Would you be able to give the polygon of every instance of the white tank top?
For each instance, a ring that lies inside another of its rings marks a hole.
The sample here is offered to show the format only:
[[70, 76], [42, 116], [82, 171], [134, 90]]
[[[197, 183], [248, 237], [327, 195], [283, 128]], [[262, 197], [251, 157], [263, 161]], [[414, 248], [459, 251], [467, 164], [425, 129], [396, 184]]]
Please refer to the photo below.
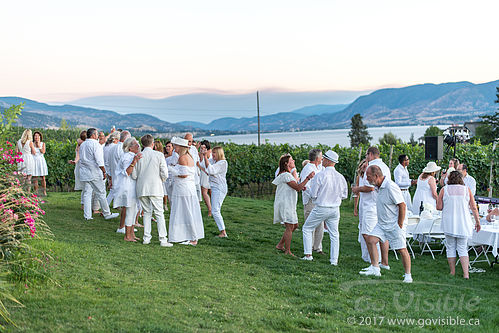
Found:
[[471, 238], [472, 236], [473, 225], [469, 209], [469, 192], [467, 187], [463, 185], [446, 185], [444, 188], [442, 219], [441, 223], [443, 232], [447, 235], [462, 238]]

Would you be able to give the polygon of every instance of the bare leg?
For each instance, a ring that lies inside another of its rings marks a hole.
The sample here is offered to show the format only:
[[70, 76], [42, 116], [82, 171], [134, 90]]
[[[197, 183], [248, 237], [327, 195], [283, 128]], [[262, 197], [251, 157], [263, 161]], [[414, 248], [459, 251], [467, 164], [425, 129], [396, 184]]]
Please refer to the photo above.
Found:
[[284, 232], [283, 239], [284, 237], [285, 250], [285, 254], [288, 254], [294, 256], [294, 254], [290, 251], [290, 247], [292, 238], [292, 234], [295, 229], [296, 229], [295, 225], [291, 224], [285, 223], [286, 229]]
[[456, 258], [457, 257], [450, 257], [446, 259], [448, 259], [448, 260], [450, 271], [450, 273], [453, 277], [455, 274]]
[[134, 234], [133, 226], [129, 227], [130, 226], [126, 226], [125, 231], [125, 235], [124, 240], [127, 241], [132, 242], [136, 242], [136, 240]]
[[469, 279], [469, 257], [467, 256], [460, 256], [460, 259], [463, 272], [463, 276], [465, 279]]
[[379, 257], [376, 244], [380, 241], [378, 237], [372, 236], [367, 236], [366, 242], [367, 244], [368, 250], [371, 260], [371, 265], [375, 267], [379, 267], [378, 259]]
[[211, 201], [210, 197], [208, 193], [208, 189], [201, 187], [201, 190], [203, 198], [208, 210], [208, 216], [212, 216], [211, 209]]
[[388, 260], [389, 246], [389, 242], [387, 241], [386, 240], [383, 244], [380, 240], [381, 257], [382, 257], [381, 261], [383, 265], [388, 266]]
[[38, 187], [39, 189], [38, 182], [38, 177], [33, 177], [34, 189], [35, 193], [38, 194]]
[[404, 269], [406, 274], [411, 274], [411, 261], [410, 256], [408, 252], [407, 248], [403, 248], [399, 250], [398, 251], [401, 256]]
[[119, 228], [121, 229], [125, 227], [126, 210], [126, 207], [122, 207], [121, 210], [120, 223]]
[[41, 179], [41, 184], [43, 192], [43, 195], [46, 196], [47, 196], [46, 187], [46, 181], [45, 176], [42, 176]]
[[284, 238], [284, 233], [280, 240], [278, 244], [277, 244], [275, 248], [279, 250], [284, 252], [285, 251], [284, 244], [285, 239]]

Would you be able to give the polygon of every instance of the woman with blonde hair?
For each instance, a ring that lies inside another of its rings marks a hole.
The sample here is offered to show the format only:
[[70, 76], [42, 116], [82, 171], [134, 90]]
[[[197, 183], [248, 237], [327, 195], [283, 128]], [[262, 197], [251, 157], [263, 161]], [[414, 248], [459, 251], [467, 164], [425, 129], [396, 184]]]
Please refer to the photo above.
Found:
[[114, 207], [122, 207], [122, 214], [126, 216], [124, 221], [125, 227], [125, 232], [124, 241], [135, 242], [139, 239], [135, 237], [134, 229], [134, 225], [138, 217], [138, 201], [136, 195], [136, 181], [131, 176], [132, 171], [140, 157], [140, 146], [134, 137], [129, 137], [123, 143], [123, 148], [124, 153], [116, 167], [116, 184], [120, 185], [115, 189]]
[[[362, 259], [366, 262], [370, 262], [370, 258], [365, 238], [362, 236], [363, 224], [364, 223], [363, 219], [365, 215], [359, 207], [364, 207], [361, 202], [364, 192], [359, 192], [354, 198], [354, 216], [359, 216], [359, 222], [358, 226], [359, 230], [358, 242], [360, 243], [361, 249], [361, 255]], [[369, 184], [365, 181], [364, 174], [368, 166], [368, 162], [364, 158], [358, 165], [357, 169], [357, 173], [355, 186], [369, 186]], [[379, 250], [379, 243], [378, 246], [378, 253], [382, 253]]]
[[442, 168], [439, 166], [437, 166], [435, 162], [428, 162], [426, 167], [423, 170], [423, 171], [418, 178], [416, 191], [413, 199], [412, 212], [415, 216], [420, 214], [420, 207], [426, 203], [436, 207], [437, 193], [437, 188], [435, 176], [436, 172]]
[[16, 147], [16, 152], [21, 152], [23, 161], [18, 163], [18, 171], [24, 175], [26, 180], [28, 184], [31, 184], [31, 180], [33, 172], [34, 165], [34, 161], [33, 157], [36, 153], [33, 143], [33, 138], [31, 129], [25, 129], [21, 137], [18, 141]]
[[195, 179], [196, 167], [193, 159], [189, 153], [189, 146], [187, 140], [175, 137], [171, 139], [174, 145], [175, 151], [178, 155], [178, 163], [174, 166], [169, 166], [169, 176], [174, 177], [172, 194], [170, 218], [169, 223], [169, 242], [179, 242], [184, 245], [189, 245], [196, 246], [199, 239], [204, 238], [204, 229], [202, 217], [196, 189]]
[[201, 154], [201, 158], [202, 158], [206, 167], [205, 170], [207, 172], [209, 179], [209, 183], [211, 190], [211, 207], [212, 215], [216, 223], [220, 233], [217, 237], [226, 238], [227, 236], [226, 230], [223, 218], [221, 214], [221, 208], [226, 195], [227, 195], [227, 186], [226, 175], [228, 168], [228, 164], [225, 158], [224, 150], [221, 146], [217, 146], [212, 149], [212, 159], [208, 159], [208, 155], [207, 151]]
[[34, 184], [34, 189], [36, 193], [38, 190], [38, 178], [40, 178], [43, 195], [45, 196], [47, 195], [46, 188], [46, 181], [45, 176], [49, 175], [48, 174], [48, 169], [46, 161], [44, 155], [46, 151], [46, 147], [43, 141], [43, 136], [41, 132], [37, 131], [33, 134], [34, 143], [33, 143], [36, 153], [33, 158], [34, 162], [33, 172]]

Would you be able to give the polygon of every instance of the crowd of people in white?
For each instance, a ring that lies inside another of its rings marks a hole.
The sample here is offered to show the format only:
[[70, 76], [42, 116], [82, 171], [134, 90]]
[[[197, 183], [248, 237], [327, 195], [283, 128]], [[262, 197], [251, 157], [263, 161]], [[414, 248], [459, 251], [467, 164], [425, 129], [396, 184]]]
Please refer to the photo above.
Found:
[[[81, 199], [85, 220], [93, 220], [92, 214], [101, 210], [105, 219], [112, 219], [120, 216], [120, 224], [116, 232], [125, 234], [124, 240], [134, 242], [139, 239], [135, 236], [136, 227], [144, 227], [143, 244], [150, 244], [152, 238], [151, 231], [151, 221], [156, 221], [160, 245], [164, 247], [171, 247], [175, 243], [196, 246], [199, 240], [204, 238], [204, 226], [199, 202], [203, 199], [202, 193], [209, 209], [220, 231], [218, 237], [227, 237], [221, 207], [227, 192], [226, 174], [227, 164], [222, 146], [211, 149], [208, 141], [199, 143], [199, 152], [191, 133], [187, 133], [184, 138], [174, 137], [164, 147], [149, 134], [142, 136], [139, 144], [128, 131], [112, 131], [108, 137], [93, 128], [81, 132], [76, 149], [76, 159], [69, 162], [75, 165], [75, 190], [82, 190]], [[171, 205], [168, 232], [163, 212], [168, 209], [168, 202]], [[120, 213], [111, 213], [110, 208], [111, 203], [114, 208], [120, 209]], [[143, 225], [138, 223], [138, 219], [141, 214], [143, 218]], [[106, 182], [109, 192], [106, 197]]]
[[[435, 162], [429, 162], [416, 180], [410, 178], [407, 168], [410, 158], [406, 155], [399, 155], [399, 164], [395, 169], [393, 182], [390, 170], [380, 157], [379, 148], [371, 147], [367, 150], [366, 158], [359, 163], [356, 182], [352, 187], [355, 198], [354, 215], [359, 217], [359, 240], [362, 259], [371, 265], [358, 273], [367, 276], [381, 276], [381, 269], [390, 270], [388, 255], [390, 247], [400, 253], [405, 272], [403, 282], [409, 283], [413, 281], [411, 271], [411, 259], [407, 249], [405, 229], [408, 215], [419, 215], [423, 206], [431, 205], [442, 212], [442, 227], [445, 234], [447, 255], [451, 274], [455, 275], [456, 251], [462, 264], [464, 278], [469, 278], [467, 241], [471, 236], [473, 228], [480, 231], [480, 221], [474, 198], [476, 190], [476, 182], [467, 172], [467, 166], [454, 159], [450, 161], [448, 170], [441, 175], [442, 188], [438, 195], [435, 175], [440, 169]], [[277, 186], [274, 204], [274, 223], [284, 224], [285, 231], [276, 248], [292, 256], [290, 248], [292, 233], [299, 226], [296, 211], [297, 191], [302, 191], [305, 221], [302, 228], [304, 253], [303, 260], [313, 261], [312, 251], [322, 254], [322, 239], [325, 225], [330, 237], [330, 263], [334, 266], [338, 265], [339, 251], [339, 234], [338, 229], [341, 201], [347, 197], [348, 191], [346, 180], [335, 168], [335, 164], [339, 162], [338, 154], [330, 150], [323, 154], [319, 149], [312, 149], [309, 153], [309, 160], [304, 161], [304, 167], [299, 177], [293, 158], [288, 154], [281, 156], [273, 183]], [[413, 201], [408, 188], [417, 185]], [[470, 208], [476, 223], [473, 226]]]
[[[75, 151], [76, 158], [68, 162], [75, 165], [75, 190], [80, 190], [84, 220], [92, 220], [95, 213], [101, 213], [105, 219], [121, 218], [117, 233], [124, 233], [124, 241], [137, 242], [136, 227], [144, 227], [143, 244], [151, 244], [151, 221], [156, 221], [160, 245], [169, 248], [175, 243], [195, 246], [205, 237], [200, 202], [204, 201], [220, 232], [218, 236], [224, 238], [227, 234], [221, 209], [227, 190], [226, 172], [228, 167], [223, 148], [219, 146], [212, 149], [208, 141], [195, 143], [190, 132], [183, 137], [174, 137], [164, 146], [148, 134], [141, 137], [140, 143], [127, 131], [113, 131], [107, 136], [93, 128], [81, 132]], [[445, 234], [447, 254], [451, 274], [455, 275], [456, 253], [460, 256], [464, 278], [469, 278], [467, 240], [471, 237], [473, 226], [470, 209], [475, 220], [475, 230], [480, 231], [480, 220], [475, 202], [476, 182], [467, 172], [467, 165], [454, 158], [450, 160], [449, 166], [437, 182], [436, 175], [441, 168], [434, 162], [429, 162], [417, 179], [411, 179], [408, 171], [409, 159], [407, 155], [399, 155], [399, 165], [395, 168], [392, 181], [390, 170], [380, 157], [379, 148], [369, 147], [365, 159], [358, 164], [356, 183], [351, 186], [355, 196], [354, 215], [359, 217], [359, 238], [361, 258], [371, 265], [360, 271], [361, 275], [381, 276], [381, 269], [389, 270], [388, 255], [390, 247], [400, 253], [405, 272], [403, 282], [412, 283], [411, 260], [406, 247], [405, 227], [408, 215], [419, 215], [426, 204], [442, 211], [442, 228]], [[338, 266], [340, 237], [338, 229], [341, 203], [348, 195], [347, 181], [335, 168], [340, 158], [336, 152], [330, 150], [323, 154], [320, 149], [312, 149], [299, 176], [292, 155], [282, 155], [272, 183], [276, 186], [273, 223], [285, 225], [285, 230], [275, 249], [294, 256], [291, 250], [292, 233], [298, 228], [297, 204], [298, 192], [302, 191], [305, 221], [302, 228], [304, 255], [303, 260], [313, 261], [312, 252], [323, 254], [322, 243], [325, 227], [330, 237], [330, 264]], [[18, 166], [19, 172], [25, 175], [28, 182], [34, 177], [41, 179], [43, 193], [47, 195], [45, 177], [49, 172], [44, 158], [45, 148], [41, 133], [26, 129], [15, 149], [22, 154], [23, 161]], [[163, 213], [170, 209], [168, 232]], [[412, 199], [408, 189], [415, 184], [417, 188]], [[110, 211], [110, 204], [121, 211], [115, 214]], [[139, 215], [143, 215], [143, 225], [138, 223]], [[437, 192], [438, 183], [443, 187]]]

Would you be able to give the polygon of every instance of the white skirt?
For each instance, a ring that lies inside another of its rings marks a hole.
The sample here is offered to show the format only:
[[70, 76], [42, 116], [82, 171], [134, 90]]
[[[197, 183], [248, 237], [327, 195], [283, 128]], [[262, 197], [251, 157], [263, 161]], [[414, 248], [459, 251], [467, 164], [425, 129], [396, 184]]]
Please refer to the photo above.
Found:
[[33, 174], [34, 162], [33, 155], [31, 154], [22, 154], [21, 158], [23, 159], [23, 162], [19, 162], [18, 165], [18, 171], [22, 173], [27, 175], [31, 175]]
[[32, 176], [39, 177], [48, 175], [48, 169], [46, 161], [43, 154], [39, 154], [41, 155], [36, 155], [33, 157], [34, 163], [33, 171]]
[[209, 177], [205, 172], [201, 170], [200, 173], [200, 186], [206, 189], [211, 189], [209, 182]]

